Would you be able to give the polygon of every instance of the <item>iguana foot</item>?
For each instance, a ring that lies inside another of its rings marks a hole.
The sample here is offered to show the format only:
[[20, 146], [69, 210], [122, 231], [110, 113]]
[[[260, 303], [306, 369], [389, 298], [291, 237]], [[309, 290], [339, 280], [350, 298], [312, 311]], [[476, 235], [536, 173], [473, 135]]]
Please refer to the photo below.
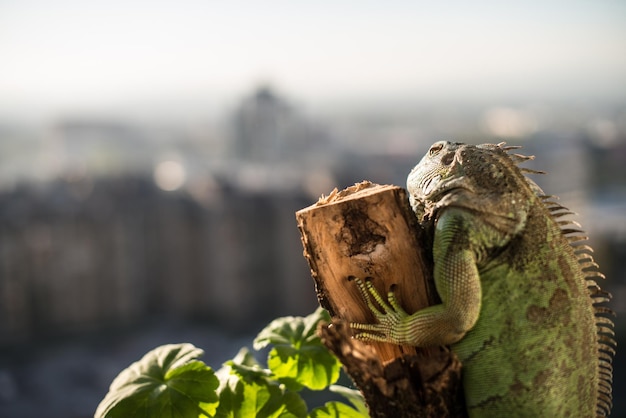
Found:
[[358, 330], [354, 335], [355, 338], [365, 341], [374, 341], [387, 342], [399, 344], [401, 340], [402, 329], [402, 325], [409, 316], [399, 304], [393, 291], [395, 286], [391, 287], [386, 300], [381, 296], [373, 285], [371, 278], [366, 278], [365, 281], [355, 277], [349, 277], [349, 280], [354, 280], [366, 304], [377, 320], [378, 324], [351, 323], [350, 326], [353, 330]]

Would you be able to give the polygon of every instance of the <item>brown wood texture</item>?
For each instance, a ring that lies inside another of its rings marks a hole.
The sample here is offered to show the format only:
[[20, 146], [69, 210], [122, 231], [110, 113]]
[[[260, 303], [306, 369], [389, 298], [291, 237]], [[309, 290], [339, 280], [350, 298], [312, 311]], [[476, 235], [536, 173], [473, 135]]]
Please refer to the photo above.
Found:
[[[380, 185], [364, 182], [340, 192], [334, 192], [327, 198], [323, 198], [317, 203], [296, 213], [299, 228], [301, 232], [305, 257], [309, 263], [316, 286], [317, 295], [321, 305], [328, 310], [333, 318], [353, 322], [371, 323], [375, 320], [359, 293], [356, 284], [348, 279], [351, 275], [363, 279], [370, 277], [380, 293], [385, 296], [392, 285], [396, 285], [396, 295], [401, 305], [410, 313], [434, 303], [434, 292], [432, 288], [430, 265], [427, 261], [415, 215], [410, 208], [405, 190], [396, 186]], [[404, 354], [415, 354], [416, 348], [385, 343], [371, 343], [384, 363]]]
[[329, 326], [322, 324], [318, 331], [324, 345], [339, 358], [346, 372], [360, 390], [369, 409], [370, 416], [380, 418], [467, 418], [461, 383], [461, 364], [457, 357], [448, 349], [444, 347], [415, 355], [406, 354], [383, 365], [373, 347], [351, 337], [348, 325], [344, 322], [338, 321]]

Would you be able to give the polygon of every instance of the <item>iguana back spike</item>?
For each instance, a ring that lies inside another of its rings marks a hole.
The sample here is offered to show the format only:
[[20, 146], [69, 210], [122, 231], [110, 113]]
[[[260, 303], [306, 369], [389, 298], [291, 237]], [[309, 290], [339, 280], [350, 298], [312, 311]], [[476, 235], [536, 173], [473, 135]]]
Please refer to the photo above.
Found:
[[581, 245], [577, 247], [576, 247], [574, 252], [578, 255], [579, 254], [586, 254], [590, 255], [594, 253], [594, 252], [593, 248], [588, 245]]
[[565, 236], [566, 240], [568, 241], [570, 245], [574, 245], [578, 242], [585, 241], [588, 239], [586, 236]]
[[533, 174], [546, 174], [546, 172], [545, 171], [537, 170], [526, 168], [520, 168], [520, 170], [522, 173]]
[[596, 307], [596, 312], [599, 314], [603, 314], [612, 315], [613, 313], [613, 311], [609, 308], [605, 306], [598, 306], [600, 307]]
[[603, 370], [598, 381], [604, 386], [608, 386], [610, 388], [612, 384], [613, 366], [613, 359], [616, 353], [616, 349], [614, 343], [614, 338], [613, 334], [608, 335], [603, 333], [598, 339], [599, 344], [603, 347], [599, 351], [599, 370]]
[[[556, 223], [562, 226], [572, 225], [578, 228], [582, 228], [582, 226], [577, 221], [569, 220], [561, 220], [563, 221], [559, 221]], [[559, 216], [563, 216], [562, 214]]]
[[497, 144], [496, 145], [504, 151], [507, 152], [512, 150], [521, 149], [522, 147], [523, 146], [515, 145], [506, 146], [506, 142], [501, 142]]
[[[584, 233], [581, 229], [573, 228], [567, 228], [563, 229], [563, 227], [561, 231], [562, 231], [563, 235], [570, 235]], [[569, 222], [561, 226], [566, 226], [570, 225], [570, 223]], [[588, 239], [585, 235], [584, 239]]]
[[533, 155], [513, 154], [509, 154], [509, 157], [517, 164], [519, 164], [526, 161], [533, 160], [534, 160], [535, 156]]
[[592, 291], [593, 305], [608, 302], [610, 301], [610, 295], [608, 292], [604, 291], [601, 290], [594, 280], [594, 283], [593, 281], [594, 286], [588, 287], [593, 290]]

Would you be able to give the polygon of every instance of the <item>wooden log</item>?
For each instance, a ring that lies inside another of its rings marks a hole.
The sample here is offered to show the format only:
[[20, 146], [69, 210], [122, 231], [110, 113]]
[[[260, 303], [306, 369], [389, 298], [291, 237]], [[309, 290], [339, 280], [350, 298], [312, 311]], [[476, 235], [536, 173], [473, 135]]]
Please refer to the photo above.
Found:
[[374, 286], [384, 295], [395, 285], [395, 293], [401, 305], [410, 313], [439, 302], [432, 278], [432, 264], [428, 240], [418, 225], [416, 217], [409, 205], [406, 191], [400, 187], [363, 182], [340, 192], [335, 190], [327, 197], [322, 197], [316, 204], [295, 213], [306, 257], [310, 267], [320, 305], [329, 311], [333, 319], [333, 325], [321, 327], [319, 333], [325, 345], [338, 356], [347, 372], [362, 392], [373, 417], [465, 417], [461, 386], [461, 364], [447, 347], [420, 348], [373, 342], [367, 344], [351, 338], [350, 322], [372, 323], [376, 320], [363, 300], [355, 284], [348, 277], [372, 278]]
[[[315, 204], [296, 213], [296, 217], [303, 241], [304, 254], [310, 265], [320, 305], [329, 311], [333, 318], [351, 322], [372, 323], [375, 319], [364, 302], [355, 283], [348, 280], [350, 276], [373, 279], [373, 284], [381, 294], [386, 295], [392, 285], [396, 284], [396, 296], [407, 312], [413, 312], [436, 303], [436, 297], [431, 278], [431, 268], [423, 243], [422, 233], [417, 224], [415, 215], [409, 206], [405, 190], [397, 186], [373, 184], [364, 181], [341, 192], [335, 191]], [[384, 363], [405, 354], [416, 354], [415, 347], [381, 343], [370, 343]]]

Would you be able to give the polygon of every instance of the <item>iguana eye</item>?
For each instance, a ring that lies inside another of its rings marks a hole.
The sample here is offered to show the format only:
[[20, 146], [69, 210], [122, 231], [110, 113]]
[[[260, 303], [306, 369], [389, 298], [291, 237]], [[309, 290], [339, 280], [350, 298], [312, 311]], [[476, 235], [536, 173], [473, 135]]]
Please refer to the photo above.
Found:
[[437, 142], [431, 146], [428, 152], [429, 156], [433, 156], [437, 154], [438, 152], [442, 150], [444, 146], [444, 142]]

